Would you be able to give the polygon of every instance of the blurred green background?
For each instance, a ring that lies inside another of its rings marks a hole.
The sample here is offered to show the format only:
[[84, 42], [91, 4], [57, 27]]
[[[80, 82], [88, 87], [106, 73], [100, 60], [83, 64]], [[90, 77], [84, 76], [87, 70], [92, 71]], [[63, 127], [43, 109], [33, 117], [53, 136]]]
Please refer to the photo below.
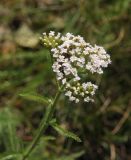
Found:
[[[95, 98], [95, 103], [92, 104], [88, 103], [72, 104], [63, 95], [58, 104], [55, 114], [61, 126], [75, 133], [81, 137], [83, 143], [78, 143], [70, 139], [58, 135], [55, 131], [50, 128], [47, 131], [45, 137], [41, 139], [40, 143], [29, 158], [29, 160], [131, 160], [131, 118], [130, 114], [131, 106], [131, 44], [131, 0], [0, 0], [0, 157], [10, 154], [22, 152], [22, 148], [29, 144], [35, 134], [41, 118], [43, 117], [46, 106], [22, 99], [18, 94], [24, 92], [36, 92], [41, 95], [49, 97], [55, 94], [56, 87], [51, 69], [49, 55], [48, 51], [40, 43], [39, 38], [43, 32], [53, 30], [64, 33], [69, 32], [83, 36], [87, 42], [104, 46], [111, 56], [112, 64], [105, 71], [102, 77], [97, 78], [97, 82], [100, 86]], [[13, 157], [11, 160], [15, 160]]]

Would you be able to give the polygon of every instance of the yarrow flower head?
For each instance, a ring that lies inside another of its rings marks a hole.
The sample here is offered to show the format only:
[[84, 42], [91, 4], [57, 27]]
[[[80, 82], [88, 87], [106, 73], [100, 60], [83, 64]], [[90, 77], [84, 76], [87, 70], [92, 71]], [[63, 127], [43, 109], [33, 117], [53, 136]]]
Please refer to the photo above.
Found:
[[79, 36], [74, 36], [73, 34], [69, 33], [63, 36], [59, 33], [56, 34], [54, 31], [50, 31], [48, 34], [44, 33], [43, 34], [44, 37], [42, 38], [41, 39], [44, 45], [50, 49], [53, 59], [53, 64], [52, 66], [53, 70], [56, 74], [57, 79], [61, 82], [60, 83], [65, 85], [65, 95], [68, 96], [70, 101], [74, 101], [77, 103], [82, 99], [86, 102], [93, 101], [93, 96], [95, 93], [98, 86], [89, 81], [90, 82], [84, 82], [83, 75], [96, 74], [102, 74], [103, 72], [103, 68], [105, 68], [111, 63], [110, 56], [110, 55], [106, 53], [105, 49], [102, 47], [97, 45], [93, 46], [85, 41], [83, 37]]

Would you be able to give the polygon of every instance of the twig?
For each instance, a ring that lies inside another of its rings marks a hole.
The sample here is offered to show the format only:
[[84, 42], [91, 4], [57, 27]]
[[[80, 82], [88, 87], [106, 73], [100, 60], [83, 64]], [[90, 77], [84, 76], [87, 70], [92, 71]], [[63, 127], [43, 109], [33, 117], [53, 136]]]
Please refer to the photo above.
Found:
[[108, 97], [104, 102], [104, 103], [97, 113], [97, 114], [104, 113], [107, 108], [109, 105], [111, 101], [110, 97], [109, 99]]
[[111, 48], [119, 44], [122, 40], [125, 34], [125, 32], [124, 28], [121, 28], [120, 32], [117, 39], [115, 40], [110, 43], [104, 45], [104, 47], [108, 49], [109, 48]]
[[110, 144], [110, 160], [115, 160], [116, 158], [116, 149], [114, 144]]
[[116, 134], [121, 128], [125, 122], [128, 118], [130, 114], [131, 108], [130, 104], [127, 109], [124, 113], [122, 117], [115, 127], [112, 131], [112, 134]]

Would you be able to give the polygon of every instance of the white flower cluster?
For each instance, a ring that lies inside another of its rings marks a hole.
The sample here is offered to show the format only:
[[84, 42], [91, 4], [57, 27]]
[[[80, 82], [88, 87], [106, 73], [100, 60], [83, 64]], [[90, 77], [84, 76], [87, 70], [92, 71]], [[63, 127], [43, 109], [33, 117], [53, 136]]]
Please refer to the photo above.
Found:
[[75, 36], [71, 33], [67, 33], [65, 36], [61, 36], [60, 32], [56, 35], [55, 36], [55, 32], [51, 31], [48, 35], [44, 32], [44, 38], [43, 40], [45, 45], [47, 45], [51, 48], [51, 52], [54, 60], [53, 66], [52, 67], [57, 76], [57, 79], [63, 84], [65, 84], [65, 95], [69, 97], [70, 101], [75, 101], [77, 104], [79, 101], [79, 99], [83, 98], [85, 102], [92, 101], [93, 101], [92, 97], [95, 93], [97, 86], [94, 84], [90, 82], [83, 83], [83, 79], [81, 77], [81, 73], [87, 74], [88, 76], [88, 73], [95, 74], [93, 73], [102, 74], [103, 72], [103, 68], [107, 67], [109, 63], [111, 63], [110, 57], [106, 52], [103, 47], [102, 47], [95, 45], [94, 47], [90, 44], [85, 42], [85, 40], [80, 36]]
[[91, 98], [95, 93], [95, 92], [98, 87], [90, 82], [80, 84], [82, 83], [78, 82], [73, 84], [67, 83], [66, 87], [66, 91], [65, 95], [68, 96], [70, 101], [76, 101], [74, 102], [78, 103], [80, 98], [84, 99], [85, 102], [93, 101], [93, 99]]

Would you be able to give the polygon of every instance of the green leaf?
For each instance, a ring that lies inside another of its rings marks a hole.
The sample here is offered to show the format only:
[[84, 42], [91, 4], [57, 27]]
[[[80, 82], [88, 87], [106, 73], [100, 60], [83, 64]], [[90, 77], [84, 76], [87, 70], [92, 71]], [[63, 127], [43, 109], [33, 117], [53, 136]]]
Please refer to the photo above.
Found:
[[50, 104], [51, 102], [51, 100], [47, 98], [34, 94], [24, 93], [18, 95], [20, 95], [20, 96], [28, 100], [30, 100], [44, 104]]
[[56, 138], [52, 136], [44, 136], [43, 139], [43, 141], [55, 140]]
[[51, 125], [55, 123], [56, 123], [56, 119], [54, 118], [48, 123]]
[[21, 117], [22, 118], [19, 112], [16, 112], [16, 110], [12, 108], [4, 107], [6, 108], [1, 109], [0, 112], [0, 144], [1, 142], [4, 146], [6, 150], [6, 152], [18, 152], [23, 150], [23, 145], [21, 139], [17, 136], [16, 131], [17, 125], [18, 127], [21, 121]]
[[75, 160], [82, 156], [85, 152], [86, 151], [80, 151], [69, 155], [63, 155], [63, 156], [58, 158], [58, 157], [54, 160]]
[[81, 140], [78, 136], [73, 133], [66, 130], [62, 128], [61, 129], [61, 125], [60, 127], [59, 125], [55, 123], [51, 123], [51, 125], [59, 134], [64, 136], [67, 137], [71, 138], [78, 142], [81, 142]]
[[23, 154], [10, 154], [12, 155], [8, 155], [0, 159], [3, 160], [12, 160], [21, 159], [22, 155]]

